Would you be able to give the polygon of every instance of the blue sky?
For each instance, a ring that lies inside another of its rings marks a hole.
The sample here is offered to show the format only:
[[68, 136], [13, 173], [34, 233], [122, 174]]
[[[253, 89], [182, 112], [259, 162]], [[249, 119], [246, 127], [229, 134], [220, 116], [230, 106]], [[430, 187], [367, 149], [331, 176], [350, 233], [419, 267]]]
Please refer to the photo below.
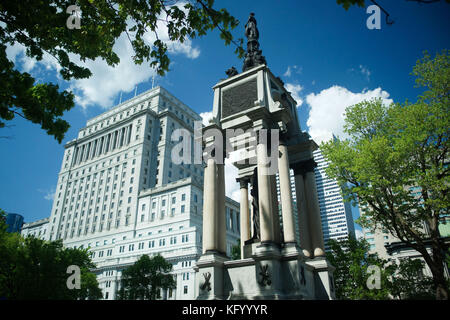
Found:
[[[402, 0], [390, 1], [379, 1], [390, 13], [395, 22], [392, 26], [387, 26], [382, 15], [381, 30], [368, 30], [365, 21], [369, 17], [364, 8], [355, 7], [346, 11], [333, 0], [309, 1], [266, 0], [250, 1], [222, 0], [215, 3], [216, 8], [226, 7], [241, 23], [232, 33], [237, 37], [244, 37], [244, 26], [250, 12], [255, 12], [260, 34], [260, 46], [269, 66], [274, 74], [280, 76], [299, 103], [298, 109], [302, 128], [310, 132], [316, 140], [321, 141], [333, 132], [338, 135], [342, 134], [342, 112], [346, 106], [367, 98], [378, 96], [388, 101], [402, 102], [406, 99], [414, 101], [421, 90], [414, 87], [414, 78], [409, 74], [424, 50], [428, 50], [432, 56], [448, 47], [450, 36], [450, 5], [443, 3], [423, 5]], [[19, 118], [8, 123], [14, 127], [2, 129], [0, 136], [10, 135], [11, 139], [0, 139], [0, 209], [22, 214], [28, 222], [49, 216], [52, 204], [52, 192], [56, 186], [65, 143], [74, 138], [89, 118], [96, 116], [118, 103], [121, 90], [122, 101], [134, 97], [136, 83], [138, 94], [151, 88], [151, 70], [145, 65], [137, 67], [130, 65], [126, 42], [121, 41], [117, 48], [122, 58], [121, 67], [113, 71], [100, 62], [93, 62], [89, 65], [94, 73], [94, 79], [68, 83], [57, 77], [57, 64], [48, 57], [38, 64], [24, 57], [22, 47], [8, 48], [9, 57], [15, 61], [18, 68], [29, 72], [40, 81], [51, 81], [59, 83], [62, 88], [72, 88], [77, 96], [77, 105], [63, 117], [72, 125], [61, 145], [37, 126]], [[225, 76], [225, 70], [234, 65], [240, 72], [243, 64], [234, 53], [234, 47], [224, 45], [217, 32], [213, 32], [204, 37], [195, 39], [183, 45], [171, 44], [171, 70], [164, 78], [156, 77], [155, 81], [199, 113], [211, 112], [213, 97], [212, 86]]]

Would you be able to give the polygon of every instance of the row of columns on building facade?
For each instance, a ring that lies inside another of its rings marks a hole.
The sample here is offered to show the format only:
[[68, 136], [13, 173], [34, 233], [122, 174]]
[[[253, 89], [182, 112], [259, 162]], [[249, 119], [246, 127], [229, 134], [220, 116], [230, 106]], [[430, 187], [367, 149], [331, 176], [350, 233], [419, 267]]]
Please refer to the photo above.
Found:
[[[294, 172], [297, 202], [300, 243], [304, 255], [311, 258], [324, 255], [324, 247], [314, 170], [315, 163], [313, 158], [293, 166]], [[203, 235], [203, 251], [226, 253], [225, 203], [224, 164], [218, 164], [214, 158], [209, 158], [205, 169], [204, 184]], [[257, 146], [258, 199], [260, 234], [261, 243], [281, 243], [281, 236], [275, 174], [269, 175], [269, 163], [267, 157], [267, 145], [260, 142]], [[284, 243], [296, 244], [293, 203], [290, 176], [290, 168], [287, 145], [281, 142], [279, 148], [278, 167], [283, 225]], [[251, 239], [251, 227], [249, 201], [249, 178], [240, 178], [240, 219], [241, 257], [243, 258], [243, 248], [245, 241]]]
[[73, 164], [75, 165], [85, 161], [93, 158], [98, 155], [103, 154], [114, 149], [118, 146], [119, 147], [129, 144], [131, 139], [131, 133], [132, 125], [129, 125], [105, 136], [97, 139], [93, 141], [80, 146], [76, 148], [73, 160]]

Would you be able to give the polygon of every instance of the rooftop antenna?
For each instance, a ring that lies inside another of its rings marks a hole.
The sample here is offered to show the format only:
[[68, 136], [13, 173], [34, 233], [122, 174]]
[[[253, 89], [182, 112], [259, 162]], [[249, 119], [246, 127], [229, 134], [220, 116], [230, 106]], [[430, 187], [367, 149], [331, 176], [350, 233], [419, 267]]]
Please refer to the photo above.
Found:
[[152, 90], [154, 88], [155, 76], [155, 74], [153, 74], [152, 79]]
[[122, 90], [120, 93], [120, 97], [119, 104], [121, 104], [122, 98]]
[[135, 92], [134, 96], [136, 96], [137, 90], [137, 84], [135, 88]]

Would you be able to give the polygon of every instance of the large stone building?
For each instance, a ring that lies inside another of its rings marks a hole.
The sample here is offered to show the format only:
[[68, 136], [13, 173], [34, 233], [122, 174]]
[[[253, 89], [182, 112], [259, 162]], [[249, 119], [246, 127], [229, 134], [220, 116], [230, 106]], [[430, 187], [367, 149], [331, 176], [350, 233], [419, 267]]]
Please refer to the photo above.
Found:
[[[370, 228], [363, 228], [363, 234], [364, 238], [369, 244], [369, 254], [376, 254], [381, 258], [385, 260], [394, 261], [397, 263], [404, 259], [419, 259], [424, 260], [420, 253], [407, 245], [394, 235], [392, 234], [386, 229], [380, 226], [374, 229]], [[450, 243], [450, 216], [444, 216], [438, 227], [442, 238], [445, 243]], [[423, 271], [425, 275], [432, 276], [431, 270], [426, 263]], [[431, 254], [431, 241], [425, 239], [424, 243], [426, 246], [429, 253]], [[419, 196], [420, 192], [419, 188], [413, 187], [409, 190]], [[429, 232], [427, 226], [424, 222], [422, 229], [427, 235]], [[444, 270], [446, 277], [449, 278], [450, 274], [447, 265]], [[368, 208], [363, 207], [360, 214], [364, 215]]]
[[[160, 254], [173, 264], [173, 272], [176, 276], [177, 290], [163, 295], [168, 299], [192, 299], [196, 297], [193, 267], [202, 251], [202, 241], [203, 165], [190, 163], [176, 164], [172, 159], [172, 149], [180, 142], [171, 140], [174, 130], [183, 129], [191, 134], [193, 142], [194, 122], [201, 121], [200, 116], [164, 89], [158, 87], [141, 94], [88, 121], [86, 126], [80, 130], [77, 138], [67, 143], [60, 172], [46, 238], [50, 240], [63, 239], [64, 246], [90, 249], [98, 278], [105, 299], [114, 299], [122, 269], [132, 264], [143, 254], [153, 255]], [[239, 238], [239, 204], [227, 197], [227, 253]]]
[[47, 239], [48, 234], [49, 218], [45, 218], [32, 222], [28, 223], [24, 223], [21, 232], [22, 236], [26, 237], [27, 236], [33, 236], [37, 238], [43, 239]]

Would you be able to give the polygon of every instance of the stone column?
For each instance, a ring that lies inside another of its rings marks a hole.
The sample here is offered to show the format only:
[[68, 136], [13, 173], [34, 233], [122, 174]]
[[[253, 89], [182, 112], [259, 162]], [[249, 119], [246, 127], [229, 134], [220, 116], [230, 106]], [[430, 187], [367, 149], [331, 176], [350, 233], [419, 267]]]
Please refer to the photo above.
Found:
[[270, 185], [271, 189], [272, 205], [272, 220], [273, 238], [274, 242], [280, 244], [282, 240], [281, 237], [280, 216], [280, 212], [278, 199], [277, 192], [276, 179], [276, 175], [274, 175], [276, 174], [270, 175]]
[[305, 174], [304, 179], [306, 202], [308, 209], [309, 219], [309, 223], [311, 242], [311, 247], [313, 251], [314, 257], [323, 256], [325, 255], [324, 248], [323, 234], [321, 224], [321, 219], [316, 186], [314, 170], [316, 164], [312, 159], [308, 163]]
[[121, 146], [121, 140], [123, 133], [123, 129], [121, 129], [123, 128], [119, 129], [118, 134], [116, 146], [116, 148], [120, 148]]
[[280, 155], [278, 159], [279, 169], [280, 192], [281, 198], [281, 202], [283, 223], [284, 243], [295, 243], [295, 234], [294, 221], [292, 201], [292, 195], [289, 170], [289, 165], [288, 150], [286, 144], [280, 144], [279, 149]]
[[225, 198], [225, 184], [224, 167], [224, 163], [220, 164], [217, 164], [217, 204], [216, 202], [217, 208], [218, 219], [216, 235], [218, 239], [218, 250], [224, 254], [226, 254], [226, 225], [227, 221], [226, 221]]
[[207, 159], [207, 165], [204, 172], [204, 189], [203, 222], [203, 239], [202, 243], [203, 247], [203, 253], [210, 251], [214, 251], [218, 249], [218, 244], [215, 236], [217, 228], [217, 214], [216, 216], [218, 198], [217, 181], [217, 166], [216, 162], [214, 158]]
[[249, 179], [239, 179], [241, 196], [240, 203], [240, 231], [241, 259], [244, 259], [244, 243], [251, 238], [250, 229], [249, 200], [248, 191], [248, 187]]
[[271, 178], [268, 174], [268, 163], [266, 145], [262, 143], [258, 143], [257, 148], [257, 155], [258, 189], [259, 210], [260, 222], [260, 235], [261, 243], [268, 243], [273, 242], [274, 238], [273, 231], [273, 207], [271, 182]]
[[308, 218], [306, 202], [304, 181], [303, 176], [304, 171], [302, 169], [298, 164], [293, 168], [294, 172], [297, 206], [298, 218], [299, 230], [300, 246], [304, 255], [307, 257], [312, 257], [311, 244], [310, 236], [309, 231], [310, 233]]

